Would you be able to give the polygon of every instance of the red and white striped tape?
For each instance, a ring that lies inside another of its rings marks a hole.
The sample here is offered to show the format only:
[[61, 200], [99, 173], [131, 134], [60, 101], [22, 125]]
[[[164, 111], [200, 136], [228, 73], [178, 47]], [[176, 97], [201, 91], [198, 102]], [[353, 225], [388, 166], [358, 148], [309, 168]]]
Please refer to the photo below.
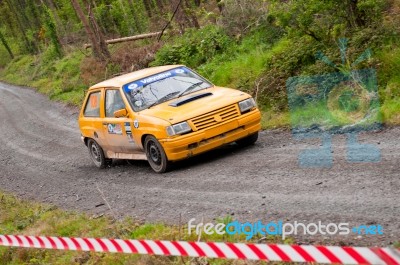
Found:
[[104, 239], [31, 236], [5, 235], [0, 235], [0, 246], [66, 250], [123, 253], [141, 254], [173, 256], [201, 257], [235, 259], [277, 261], [298, 262], [314, 262], [332, 264], [381, 264], [400, 265], [400, 249], [387, 248], [347, 247], [326, 246], [294, 245], [266, 244], [200, 242], [168, 241], [138, 240]]

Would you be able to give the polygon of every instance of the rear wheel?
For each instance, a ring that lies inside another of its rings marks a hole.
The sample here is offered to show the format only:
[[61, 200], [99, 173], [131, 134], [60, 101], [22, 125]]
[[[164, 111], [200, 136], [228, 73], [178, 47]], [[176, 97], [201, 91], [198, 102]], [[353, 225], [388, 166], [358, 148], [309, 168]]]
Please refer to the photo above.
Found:
[[253, 145], [258, 139], [258, 132], [255, 132], [257, 133], [248, 136], [244, 138], [237, 140], [236, 143], [241, 146], [246, 146]]
[[145, 150], [148, 161], [153, 170], [157, 173], [163, 173], [167, 171], [169, 169], [170, 163], [167, 158], [167, 157], [163, 148], [156, 138], [153, 136], [147, 136], [145, 139]]
[[91, 139], [89, 139], [88, 142], [87, 146], [88, 146], [90, 156], [94, 164], [99, 168], [104, 168], [113, 160], [105, 158], [105, 156], [103, 150], [100, 146], [95, 140]]

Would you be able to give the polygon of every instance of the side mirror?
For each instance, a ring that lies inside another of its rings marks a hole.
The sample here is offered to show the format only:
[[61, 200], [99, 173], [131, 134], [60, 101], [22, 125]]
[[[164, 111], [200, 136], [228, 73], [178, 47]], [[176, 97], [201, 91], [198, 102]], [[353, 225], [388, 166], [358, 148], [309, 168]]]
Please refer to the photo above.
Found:
[[116, 118], [125, 117], [129, 114], [128, 113], [126, 109], [121, 109], [119, 110], [118, 110], [114, 112], [114, 117]]

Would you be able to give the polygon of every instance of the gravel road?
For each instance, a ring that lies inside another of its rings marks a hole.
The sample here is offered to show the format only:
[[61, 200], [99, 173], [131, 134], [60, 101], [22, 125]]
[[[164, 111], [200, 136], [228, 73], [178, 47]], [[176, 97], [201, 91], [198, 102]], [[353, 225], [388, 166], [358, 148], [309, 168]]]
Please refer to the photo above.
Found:
[[[30, 89], [0, 83], [0, 189], [27, 199], [54, 204], [62, 208], [87, 212], [92, 215], [114, 214], [119, 217], [130, 216], [144, 222], [164, 222], [177, 225], [181, 215], [182, 223], [186, 223], [189, 219], [212, 221], [216, 217], [224, 217], [228, 215], [243, 222], [261, 220], [265, 222], [281, 220], [291, 222], [348, 222], [351, 226], [363, 224], [381, 224], [385, 230], [383, 235], [358, 236], [353, 234], [345, 236], [296, 236], [299, 243], [322, 243], [384, 246], [400, 240], [400, 127], [389, 128], [379, 131], [360, 134], [360, 141], [380, 146], [382, 158], [380, 163], [350, 163], [346, 161], [345, 137], [341, 134], [333, 138], [334, 164], [329, 169], [305, 169], [298, 166], [297, 156], [301, 150], [320, 145], [316, 140], [301, 141], [294, 139], [289, 131], [263, 131], [255, 146], [240, 149], [234, 144], [179, 163], [174, 171], [161, 175], [153, 173], [146, 161], [139, 161], [128, 164], [123, 161], [116, 162], [109, 168], [102, 170], [95, 168], [89, 158], [86, 147], [81, 143], [77, 121], [78, 109], [54, 102]], [[113, 213], [105, 205], [99, 190], [101, 190], [111, 206]]]

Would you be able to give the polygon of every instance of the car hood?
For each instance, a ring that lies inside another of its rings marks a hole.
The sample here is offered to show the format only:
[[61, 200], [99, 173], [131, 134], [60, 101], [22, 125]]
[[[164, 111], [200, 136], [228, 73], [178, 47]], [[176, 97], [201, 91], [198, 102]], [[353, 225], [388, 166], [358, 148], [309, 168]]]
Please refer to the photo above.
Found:
[[[234, 89], [219, 87], [214, 86], [210, 88], [201, 90], [184, 96], [185, 97], [176, 98], [155, 106], [149, 109], [144, 110], [140, 112], [140, 115], [146, 115], [160, 118], [173, 124], [188, 120], [195, 117], [219, 108], [233, 104], [250, 97], [248, 94]], [[204, 94], [206, 93], [211, 93], [211, 94], [177, 106], [171, 106], [170, 104], [198, 95]]]

